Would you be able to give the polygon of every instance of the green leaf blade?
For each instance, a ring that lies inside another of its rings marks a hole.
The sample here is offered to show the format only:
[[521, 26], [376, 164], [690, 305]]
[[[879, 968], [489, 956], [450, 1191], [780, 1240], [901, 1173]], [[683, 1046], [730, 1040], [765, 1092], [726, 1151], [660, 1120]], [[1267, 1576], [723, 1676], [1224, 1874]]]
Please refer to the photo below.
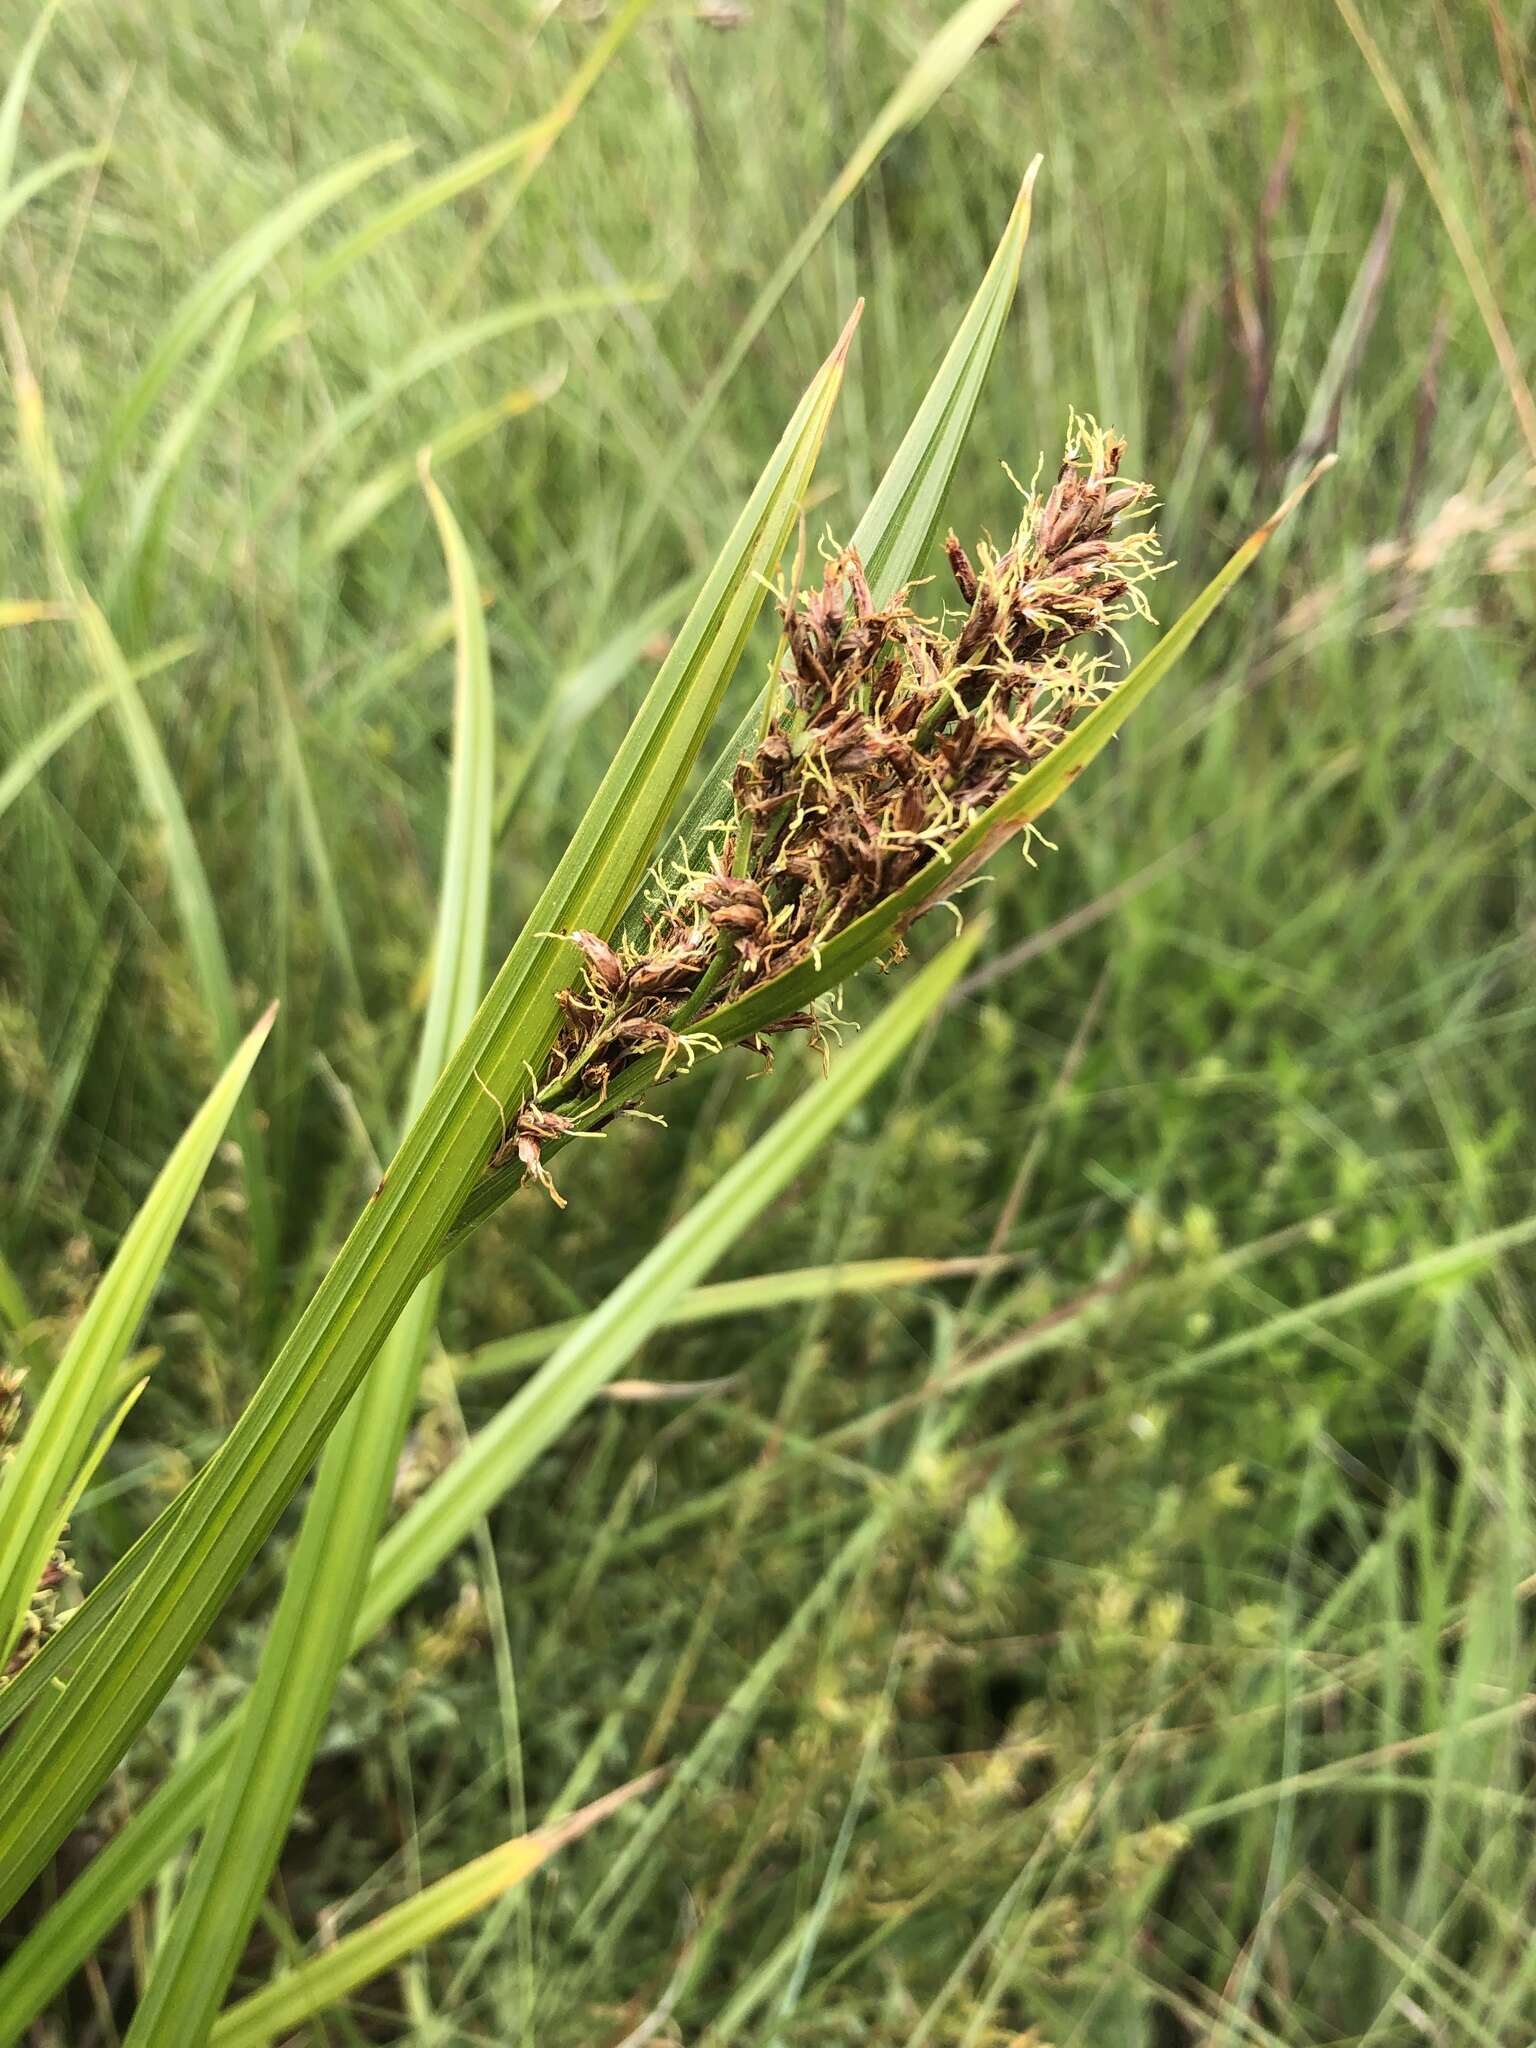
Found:
[[[919, 870], [902, 888], [819, 946], [814, 955], [697, 1021], [723, 1044], [738, 1043], [812, 1002], [885, 953], [917, 916], [948, 898], [1008, 840], [1050, 808], [1175, 665], [1275, 533], [1334, 461], [1331, 455], [1321, 460], [1267, 521], [1251, 534], [1156, 644], [1099, 705], [1071, 729], [1065, 740], [1026, 773], [947, 847], [942, 858]], [[476, 1187], [445, 1247], [450, 1248], [505, 1200], [516, 1177], [502, 1170]], [[648, 1056], [627, 1069], [603, 1105], [605, 1115], [642, 1093], [658, 1076], [660, 1057]]]
[[324, 1950], [227, 2011], [209, 2035], [210, 2048], [264, 2048], [274, 2035], [302, 2024], [528, 1880], [554, 1853], [659, 1781], [662, 1773], [654, 1772], [631, 1782], [551, 1827], [511, 1839], [456, 1870]]
[[[626, 0], [546, 113], [454, 161], [443, 170], [423, 178], [317, 260], [306, 279], [307, 294], [318, 295], [400, 233], [440, 207], [517, 164], [530, 176], [573, 120], [606, 69], [656, 0]], [[284, 324], [277, 320], [255, 338], [254, 353], [262, 353], [284, 335]]]
[[1029, 165], [993, 260], [923, 401], [849, 543], [860, 555], [875, 604], [886, 604], [916, 573], [943, 520], [943, 505], [1015, 296], [1031, 221], [1033, 190], [1043, 159], [1037, 154]]
[[[417, 475], [417, 459], [414, 454], [397, 457], [355, 488], [324, 524], [314, 546], [322, 560], [348, 548], [381, 513], [407, 490]], [[434, 460], [445, 461], [467, 450], [505, 424], [524, 415], [554, 396], [563, 382], [563, 371], [554, 371], [530, 385], [514, 387], [490, 404], [475, 408], [444, 425], [433, 435], [430, 446]]]
[[371, 1201], [230, 1436], [194, 1482], [196, 1513], [174, 1512], [158, 1535], [155, 1524], [121, 1566], [114, 1608], [95, 1634], [90, 1668], [47, 1696], [14, 1738], [0, 1792], [0, 1911], [43, 1865], [165, 1691], [289, 1500], [418, 1282], [437, 1260], [440, 1243], [499, 1139], [502, 1121], [493, 1099], [513, 1100], [552, 1039], [560, 1016], [555, 997], [572, 975], [572, 948], [552, 932], [579, 926], [610, 929], [639, 882], [763, 602], [768, 579], [791, 530], [838, 391], [852, 323], [799, 406], [551, 883]]
[[93, 1436], [111, 1400], [116, 1372], [131, 1344], [185, 1218], [275, 1017], [275, 1003], [247, 1036], [162, 1169], [94, 1293], [0, 1483], [0, 1669], [14, 1647], [31, 1597], [60, 1533]]
[[0, 235], [4, 234], [10, 223], [31, 201], [60, 179], [78, 170], [98, 166], [102, 161], [102, 152], [96, 149], [82, 148], [63, 152], [18, 181], [7, 192], [0, 187]]
[[[199, 2037], [212, 2023], [250, 1931], [324, 1726], [380, 1529], [435, 1321], [443, 1275], [441, 1266], [419, 1284], [372, 1370], [327, 1444], [251, 1693], [240, 1717], [234, 1748], [194, 1861], [127, 2037], [127, 2048]], [[494, 714], [489, 653], [476, 569], [457, 521], [424, 465], [422, 479], [436, 518], [449, 571], [457, 640], [453, 760], [432, 980], [406, 1112], [407, 1123], [425, 1100], [478, 1003], [484, 968], [492, 845]]]
[[391, 1530], [380, 1545], [359, 1624], [360, 1638], [382, 1626], [425, 1574], [442, 1560], [672, 1312], [708, 1270], [806, 1165], [837, 1125], [889, 1067], [956, 983], [980, 941], [980, 923], [951, 941], [862, 1032], [856, 1045], [747, 1152], [558, 1349]]
[[[860, 552], [876, 604], [885, 602], [912, 578], [934, 536], [974, 412], [1014, 300], [1031, 219], [1033, 191], [1041, 160], [1037, 155], [1029, 167], [991, 263], [912, 422], [855, 531], [851, 545]], [[765, 704], [779, 685], [772, 675], [716, 759], [687, 808], [676, 834], [686, 864], [701, 867], [709, 831], [732, 812], [731, 780], [738, 760], [751, 749], [760, 728]], [[642, 927], [641, 906], [635, 905], [626, 924], [627, 935], [637, 937]]]
[[4, 95], [0, 100], [0, 196], [10, 186], [26, 97], [41, 50], [62, 0], [46, 0], [17, 56]]
[[897, 135], [920, 122], [960, 75], [986, 39], [1013, 7], [1015, 0], [966, 0], [931, 36], [864, 132], [791, 246], [760, 291], [704, 393], [690, 409], [686, 426], [675, 439], [637, 520], [637, 531], [643, 533], [665, 505], [671, 486], [703, 436], [727, 388], [803, 266]]
[[183, 467], [196, 437], [237, 370], [240, 351], [255, 303], [249, 294], [236, 303], [213, 346], [192, 393], [170, 421], [135, 492], [126, 533], [115, 552], [112, 575], [104, 600], [107, 613], [116, 621], [126, 598], [138, 625], [146, 623], [153, 609], [154, 586], [165, 533]]
[[[144, 804], [162, 830], [173, 898], [208, 1013], [217, 1054], [226, 1062], [234, 1058], [242, 1036], [233, 976], [209, 881], [185, 807], [156, 728], [140, 695], [137, 679], [105, 617], [82, 582], [64, 517], [62, 484], [49, 434], [41, 391], [28, 364], [18, 329], [10, 318], [7, 336], [23, 458], [32, 482], [56, 580], [65, 596], [87, 659], [115, 709]], [[271, 1279], [276, 1263], [276, 1229], [260, 1127], [242, 1098], [237, 1099], [231, 1122], [244, 1160], [246, 1198], [258, 1260], [265, 1278]]]
[[363, 183], [401, 160], [415, 145], [399, 139], [364, 151], [312, 180], [261, 219], [215, 260], [178, 303], [145, 365], [123, 395], [103, 433], [100, 448], [81, 490], [75, 513], [76, 529], [88, 524], [123, 455], [175, 371], [264, 270], [315, 219]]

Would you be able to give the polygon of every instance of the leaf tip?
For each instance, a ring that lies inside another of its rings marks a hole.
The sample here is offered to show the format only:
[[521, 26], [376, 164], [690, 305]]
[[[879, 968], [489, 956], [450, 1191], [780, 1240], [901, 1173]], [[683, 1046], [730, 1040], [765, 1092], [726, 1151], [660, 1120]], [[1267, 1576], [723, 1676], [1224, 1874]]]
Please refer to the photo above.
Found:
[[664, 1764], [647, 1772], [583, 1807], [564, 1819], [538, 1831], [534, 1839], [543, 1843], [547, 1854], [578, 1838], [602, 1820], [636, 1797], [643, 1796], [670, 1775], [671, 1766]]
[[846, 359], [864, 310], [865, 301], [862, 295], [856, 303], [828, 360], [829, 366], [841, 367]]
[[1004, 235], [999, 254], [1008, 251], [1010, 271], [1016, 276], [1031, 224], [1033, 192], [1038, 175], [1043, 165], [1043, 153], [1037, 151], [1025, 170]]
[[1254, 544], [1262, 546], [1299, 505], [1320, 478], [1335, 466], [1338, 459], [1336, 451], [1329, 451], [1321, 457], [1262, 525], [1256, 529], [1252, 539]]
[[36, 396], [39, 388], [32, 370], [24, 337], [12, 297], [7, 293], [0, 297], [0, 327], [3, 331], [6, 355], [11, 378], [19, 403]]

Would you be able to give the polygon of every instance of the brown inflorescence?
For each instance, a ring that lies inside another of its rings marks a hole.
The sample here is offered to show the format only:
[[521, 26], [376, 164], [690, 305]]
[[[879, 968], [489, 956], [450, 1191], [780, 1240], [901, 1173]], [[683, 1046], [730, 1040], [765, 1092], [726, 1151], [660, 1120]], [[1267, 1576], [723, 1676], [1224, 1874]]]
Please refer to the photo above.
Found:
[[[844, 549], [827, 562], [821, 588], [785, 600], [783, 696], [756, 749], [736, 767], [734, 816], [717, 828], [705, 873], [680, 876], [647, 919], [644, 944], [615, 947], [589, 931], [567, 934], [583, 957], [582, 979], [559, 998], [565, 1017], [533, 1098], [521, 1109], [492, 1163], [516, 1157], [552, 1193], [542, 1148], [575, 1132], [627, 1067], [659, 1053], [659, 1077], [719, 1044], [707, 1030], [710, 1011], [792, 968], [934, 861], [1025, 772], [1060, 744], [1077, 715], [1112, 690], [1112, 657], [1105, 647], [1120, 621], [1147, 608], [1142, 586], [1159, 566], [1155, 531], [1131, 522], [1152, 508], [1151, 487], [1119, 478], [1125, 442], [1074, 418], [1065, 458], [1050, 490], [1027, 493], [1022, 521], [1006, 550], [979, 547], [974, 561], [952, 533], [945, 546], [961, 609], [930, 622], [912, 611], [907, 590], [877, 605], [857, 553]], [[817, 1031], [814, 1013], [797, 1010], [766, 1029]]]
[[[19, 1672], [56, 1627], [59, 1618], [57, 1596], [69, 1573], [64, 1551], [57, 1549], [44, 1569], [23, 1622], [20, 1636], [0, 1669], [0, 1683]], [[23, 1373], [0, 1364], [0, 1474], [8, 1461], [9, 1448], [20, 1421]]]

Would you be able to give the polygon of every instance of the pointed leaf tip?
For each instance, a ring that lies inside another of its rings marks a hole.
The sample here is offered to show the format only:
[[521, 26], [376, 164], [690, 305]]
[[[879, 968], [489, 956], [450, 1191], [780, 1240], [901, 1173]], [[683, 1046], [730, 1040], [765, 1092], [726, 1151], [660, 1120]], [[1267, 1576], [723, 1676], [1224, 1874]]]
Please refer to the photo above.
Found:
[[584, 1834], [601, 1821], [635, 1798], [648, 1793], [671, 1774], [672, 1765], [663, 1764], [604, 1795], [563, 1819], [536, 1831], [532, 1839], [545, 1845], [548, 1852], [553, 1852]]
[[1015, 276], [1021, 263], [1031, 224], [1033, 196], [1036, 181], [1044, 160], [1042, 153], [1036, 152], [1026, 169], [1020, 184], [1001, 244], [1002, 249], [1011, 249], [1011, 266]]
[[1269, 539], [1280, 525], [1286, 520], [1312, 489], [1319, 479], [1336, 465], [1338, 458], [1336, 451], [1329, 451], [1321, 457], [1269, 517], [1255, 532], [1251, 539], [1261, 544]]
[[864, 310], [866, 300], [861, 296], [857, 301], [828, 360], [829, 364], [841, 365], [845, 361]]

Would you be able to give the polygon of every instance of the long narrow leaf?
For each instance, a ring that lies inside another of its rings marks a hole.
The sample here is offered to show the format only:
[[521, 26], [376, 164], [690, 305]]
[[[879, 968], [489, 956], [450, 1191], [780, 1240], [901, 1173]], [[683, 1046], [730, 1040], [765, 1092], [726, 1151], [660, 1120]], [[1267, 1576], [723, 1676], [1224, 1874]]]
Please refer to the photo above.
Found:
[[391, 365], [374, 374], [365, 390], [325, 418], [269, 487], [250, 517], [252, 528], [262, 525], [277, 507], [288, 501], [305, 477], [412, 383], [453, 363], [492, 340], [562, 316], [646, 301], [661, 296], [659, 287], [634, 283], [548, 293], [515, 301], [434, 335]]
[[63, 152], [16, 182], [9, 190], [0, 189], [0, 235], [4, 234], [11, 221], [36, 197], [61, 178], [77, 170], [98, 165], [103, 161], [103, 153], [97, 149], [82, 148]]
[[[0, 818], [66, 742], [100, 710], [114, 703], [117, 693], [113, 684], [107, 681], [82, 692], [64, 710], [20, 746], [0, 777]], [[184, 657], [199, 644], [195, 638], [184, 638], [135, 663], [129, 673], [135, 683]], [[68, 618], [69, 606], [48, 604], [37, 616]], [[0, 616], [0, 625], [8, 623]]]
[[5, 813], [57, 751], [99, 710], [113, 700], [114, 692], [110, 684], [100, 684], [81, 693], [59, 714], [19, 747], [0, 778], [0, 818]]
[[[418, 182], [310, 265], [305, 281], [305, 293], [312, 299], [395, 236], [440, 207], [515, 164], [535, 169], [568, 127], [609, 64], [655, 0], [626, 0], [547, 112], [531, 122], [465, 155], [443, 170]], [[257, 335], [252, 353], [261, 353], [288, 331], [279, 321]]]
[[0, 1966], [0, 2045], [15, 2048], [39, 2013], [44, 2010], [203, 1821], [233, 1751], [239, 1715], [229, 1717], [202, 1740], [122, 1827], [106, 1841], [84, 1870]]
[[47, 1860], [161, 1698], [294, 1492], [420, 1278], [436, 1263], [440, 1242], [499, 1141], [503, 1125], [496, 1103], [511, 1098], [553, 1039], [560, 1018], [556, 997], [571, 975], [570, 947], [555, 934], [578, 926], [609, 931], [639, 882], [760, 609], [770, 576], [794, 522], [836, 396], [853, 323], [808, 391], [565, 854], [470, 1028], [325, 1279], [231, 1434], [195, 1483], [196, 1513], [182, 1511], [141, 1540], [148, 1562], [125, 1560], [110, 1616], [95, 1633], [89, 1669], [45, 1696], [12, 1741], [0, 1794], [0, 1913], [8, 1908]]
[[[28, 2023], [65, 1982], [195, 1826], [229, 1750], [235, 1716], [206, 1739], [111, 1841], [0, 1971], [0, 2048], [13, 2048]], [[1466, 1280], [1504, 1254], [1536, 1241], [1536, 1216], [1426, 1254], [1262, 1323], [1195, 1356], [1194, 1367], [1202, 1370], [1279, 1339], [1331, 1323], [1359, 1308], [1420, 1288], [1449, 1286]], [[366, 1639], [365, 1631], [389, 1618], [390, 1604], [370, 1598], [354, 1636], [354, 1650]], [[452, 1513], [458, 1466], [454, 1464], [432, 1490], [439, 1507]], [[985, 1362], [989, 1371], [1001, 1369], [1013, 1354], [1005, 1347]], [[388, 1576], [403, 1585], [402, 1598], [417, 1586], [394, 1566]], [[1191, 1362], [1182, 1360], [1159, 1378], [1187, 1376]], [[1028, 1333], [1018, 1342], [1027, 1353], [1039, 1348], [1039, 1333]], [[420, 1561], [422, 1577], [433, 1569], [434, 1553], [424, 1548]]]
[[[284, 1589], [218, 1798], [127, 2039], [128, 2048], [199, 2038], [211, 2024], [241, 1954], [322, 1731], [380, 1529], [437, 1311], [444, 1270], [439, 1266], [420, 1283], [325, 1450], [301, 1531], [285, 1572]], [[488, 645], [474, 564], [457, 521], [425, 469], [422, 476], [440, 532], [450, 575], [457, 640], [453, 765], [432, 984], [404, 1121], [419, 1113], [451, 1050], [474, 1016], [483, 978], [491, 861], [494, 714]]]
[[[1032, 194], [1041, 161], [1038, 155], [1030, 164], [994, 257], [912, 422], [855, 531], [852, 543], [863, 560], [875, 604], [883, 604], [916, 573], [941, 519], [943, 504], [1015, 294], [1031, 220]], [[737, 762], [750, 748], [761, 725], [764, 696], [779, 686], [772, 675], [701, 783], [674, 836], [682, 858], [689, 866], [700, 866], [707, 834], [732, 809], [731, 782]], [[633, 906], [625, 929], [632, 939], [643, 929], [643, 905]]]
[[1131, 714], [1169, 673], [1281, 525], [1335, 458], [1323, 459], [1266, 522], [1253, 532], [1155, 645], [1107, 697], [1069, 731], [1064, 741], [1018, 779], [1012, 787], [950, 844], [941, 860], [920, 871], [900, 890], [827, 943], [820, 955], [712, 1015], [708, 1028], [731, 1040], [746, 1035], [838, 984], [886, 948], [922, 910], [943, 897], [1025, 825], [1043, 815], [1117, 733]]
[[1014, 300], [1031, 223], [1033, 190], [1043, 159], [1037, 154], [1029, 164], [993, 259], [923, 401], [854, 533], [850, 544], [860, 555], [875, 604], [883, 605], [916, 573], [942, 522], [944, 504], [977, 405]]
[[220, 256], [191, 287], [174, 310], [148, 361], [123, 395], [104, 430], [96, 458], [81, 489], [75, 512], [76, 527], [87, 524], [127, 447], [176, 370], [271, 262], [316, 218], [356, 188], [400, 160], [414, 145], [401, 139], [375, 147], [318, 176], [261, 219]]
[[7, 630], [68, 616], [68, 606], [53, 600], [37, 599], [0, 600], [0, 630]]
[[729, 384], [804, 264], [896, 136], [919, 122], [953, 83], [1016, 0], [966, 0], [926, 44], [866, 130], [802, 230], [759, 293], [704, 393], [690, 409], [687, 423], [673, 441], [634, 525], [637, 537], [646, 533], [711, 421]]
[[[139, 693], [134, 675], [108, 623], [82, 582], [63, 517], [62, 486], [48, 434], [41, 393], [28, 364], [15, 327], [8, 336], [22, 453], [32, 478], [57, 577], [67, 597], [87, 659], [100, 684], [110, 692], [145, 806], [163, 831], [172, 892], [221, 1059], [231, 1060], [240, 1044], [239, 1003], [212, 892], [182, 799], [154, 724]], [[276, 1233], [259, 1124], [243, 1101], [238, 1101], [231, 1121], [244, 1159], [246, 1197], [259, 1264], [269, 1280], [276, 1262]]]
[[60, 0], [46, 0], [17, 56], [0, 105], [0, 196], [10, 187], [25, 101], [40, 52], [60, 5]]
[[383, 1623], [432, 1564], [443, 1559], [656, 1329], [695, 1284], [805, 1166], [840, 1121], [894, 1061], [954, 985], [980, 939], [980, 922], [945, 946], [861, 1034], [855, 1046], [724, 1175], [708, 1199], [697, 1204], [562, 1345], [453, 1463], [451, 1489], [439, 1481], [418, 1499], [380, 1544], [359, 1624], [371, 1632]]
[[434, 1883], [416, 1895], [310, 1958], [268, 1987], [237, 2004], [221, 2018], [209, 2037], [210, 2048], [264, 2048], [276, 2033], [284, 2033], [331, 2006], [529, 1879], [550, 1856], [658, 1782], [664, 1773], [652, 1772], [596, 1801], [555, 1825], [508, 1841]]
[[[984, 378], [1012, 301], [1029, 220], [1029, 195], [1036, 167], [1032, 166], [994, 260], [906, 437], [857, 533], [858, 544], [891, 588], [906, 580], [917, 566], [937, 519]], [[6, 2043], [55, 1992], [143, 1888], [175, 1844], [200, 1823], [234, 1741], [234, 1721], [214, 1731], [103, 1850], [51, 1914], [49, 1942], [34, 1936], [0, 1974], [0, 2040]], [[701, 1291], [729, 1296], [735, 1282], [722, 1289]], [[370, 1615], [387, 1612], [374, 1601]]]
[[[416, 475], [416, 456], [412, 454], [396, 458], [356, 488], [323, 527], [315, 544], [320, 557], [330, 556], [343, 550], [392, 502], [410, 487]], [[439, 429], [430, 439], [434, 461], [445, 461], [471, 447], [505, 423], [528, 412], [555, 395], [563, 381], [564, 370], [557, 370], [526, 386], [515, 387], [487, 406], [475, 408]]]
[[[804, 961], [697, 1020], [723, 1044], [736, 1044], [806, 1006], [888, 951], [917, 916], [948, 896], [1009, 839], [1044, 813], [1113, 737], [1133, 711], [1167, 675], [1272, 536], [1334, 460], [1331, 455], [1321, 460], [1267, 521], [1253, 532], [1148, 654], [1092, 712], [949, 845], [941, 859], [918, 871], [903, 887], [820, 946]], [[473, 1191], [444, 1247], [445, 1253], [494, 1212], [519, 1183], [519, 1173], [506, 1166], [485, 1178]], [[606, 1117], [651, 1086], [660, 1072], [660, 1056], [648, 1056], [628, 1068], [606, 1097], [602, 1112]]]
[[651, 604], [630, 617], [598, 648], [552, 684], [518, 750], [516, 762], [497, 800], [495, 834], [499, 842], [526, 791], [533, 789], [542, 808], [549, 808], [558, 789], [570, 739], [641, 658], [648, 645], [683, 613], [696, 581], [691, 575], [670, 587]]
[[19, 1334], [30, 1327], [35, 1319], [21, 1282], [0, 1250], [0, 1319], [13, 1334]]
[[[785, 543], [836, 397], [857, 313], [807, 393], [690, 613], [610, 769], [471, 1028], [477, 1044], [458, 1048], [455, 1115], [472, 1108], [471, 1092], [489, 1099], [490, 1052], [476, 1048], [504, 1034], [515, 996], [534, 982], [548, 1000], [535, 1051], [541, 1057], [555, 1030], [554, 994], [569, 975], [569, 948], [551, 936], [553, 918], [606, 928], [634, 886], [759, 611], [768, 575]], [[93, 1640], [208, 1480], [218, 1478], [214, 1459], [104, 1578], [72, 1620], [69, 1643], [76, 1649]], [[391, 1216], [399, 1199], [388, 1174], [306, 1315], [318, 1319], [324, 1302], [334, 1341], [355, 1340], [346, 1322], [340, 1270], [361, 1239], [372, 1240], [380, 1199], [391, 1192], [384, 1213]], [[63, 1678], [74, 1650], [51, 1644], [0, 1697], [0, 1730]], [[507, 1052], [507, 1087], [521, 1086], [532, 1055]], [[304, 1329], [301, 1323], [277, 1364], [290, 1363]], [[499, 1132], [486, 1129], [485, 1151]]]
[[350, 999], [360, 1014], [364, 1007], [360, 981], [340, 893], [309, 771], [295, 710], [284, 678], [275, 672], [270, 690], [285, 777], [297, 816], [298, 834], [317, 896], [321, 920], [342, 971]]
[[116, 617], [126, 599], [141, 623], [151, 611], [159, 559], [179, 477], [193, 442], [233, 375], [255, 302], [248, 294], [232, 310], [190, 395], [157, 443], [154, 456], [135, 492], [126, 530], [114, 549], [113, 569], [104, 604], [110, 616]]
[[111, 1401], [117, 1369], [126, 1355], [183, 1222], [275, 1015], [275, 1003], [247, 1036], [163, 1168], [96, 1289], [0, 1483], [0, 1669], [4, 1666], [19, 1634], [30, 1600], [67, 1516], [69, 1498], [80, 1477], [89, 1443]]
[[[787, 1305], [828, 1301], [847, 1295], [888, 1294], [928, 1285], [933, 1281], [994, 1271], [1009, 1262], [1003, 1257], [926, 1258], [913, 1256], [870, 1259], [782, 1271], [696, 1287], [675, 1304], [662, 1327], [688, 1327], [740, 1315], [775, 1314]], [[459, 1383], [479, 1382], [539, 1363], [582, 1326], [585, 1317], [577, 1316], [488, 1343], [452, 1362]]]

